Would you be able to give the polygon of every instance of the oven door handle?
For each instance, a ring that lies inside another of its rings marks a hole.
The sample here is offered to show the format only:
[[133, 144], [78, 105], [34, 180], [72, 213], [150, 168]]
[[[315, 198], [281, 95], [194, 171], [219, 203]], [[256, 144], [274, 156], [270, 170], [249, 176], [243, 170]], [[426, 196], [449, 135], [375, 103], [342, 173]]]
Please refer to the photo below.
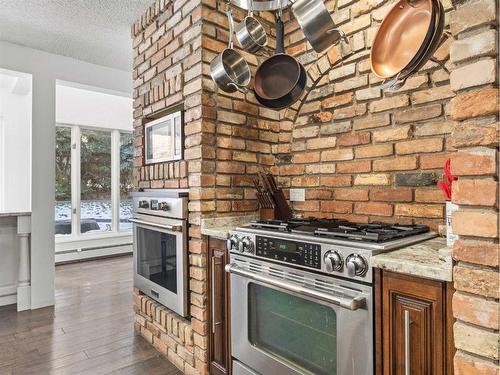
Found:
[[145, 225], [169, 230], [176, 232], [178, 232], [182, 231], [182, 226], [178, 225], [164, 225], [145, 221], [132, 218], [128, 220], [133, 223], [141, 225]]
[[335, 296], [319, 291], [308, 288], [295, 284], [286, 282], [279, 279], [256, 273], [246, 270], [234, 264], [227, 264], [225, 267], [226, 272], [241, 276], [273, 286], [289, 291], [298, 293], [313, 298], [337, 305], [350, 310], [357, 310], [366, 306], [366, 301], [365, 297], [359, 296], [348, 298]]

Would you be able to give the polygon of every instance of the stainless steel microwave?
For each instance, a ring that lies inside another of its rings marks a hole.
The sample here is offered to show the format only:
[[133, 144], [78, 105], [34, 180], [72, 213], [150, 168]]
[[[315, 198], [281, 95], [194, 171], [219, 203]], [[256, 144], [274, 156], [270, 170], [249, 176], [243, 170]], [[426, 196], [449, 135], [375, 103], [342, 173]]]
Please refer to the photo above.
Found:
[[146, 164], [150, 164], [169, 161], [181, 160], [183, 157], [183, 125], [182, 112], [178, 111], [165, 116], [150, 122], [145, 125], [145, 160]]

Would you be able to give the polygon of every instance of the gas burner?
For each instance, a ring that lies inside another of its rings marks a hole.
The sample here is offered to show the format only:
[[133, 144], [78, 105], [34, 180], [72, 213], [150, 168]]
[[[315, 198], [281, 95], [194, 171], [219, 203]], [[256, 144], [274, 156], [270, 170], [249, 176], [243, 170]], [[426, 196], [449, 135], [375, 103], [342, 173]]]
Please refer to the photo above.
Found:
[[374, 242], [383, 242], [411, 236], [428, 232], [429, 230], [428, 226], [424, 225], [406, 225], [379, 223], [360, 224], [354, 223], [346, 223], [334, 228], [318, 228], [315, 232], [316, 235], [321, 236], [326, 236], [332, 238], [346, 238], [350, 240]]
[[410, 225], [390, 224], [377, 222], [371, 223], [353, 223], [343, 220], [335, 219], [295, 218], [287, 221], [275, 220], [260, 220], [252, 221], [249, 226], [252, 228], [269, 231], [288, 232], [313, 236], [322, 236], [330, 238], [334, 238], [345, 239], [360, 242], [370, 242], [379, 243], [393, 240], [428, 232], [429, 228], [425, 225]]
[[280, 220], [256, 220], [249, 223], [250, 227], [258, 229], [274, 230], [281, 231], [288, 231], [288, 223], [284, 221]]
[[347, 221], [335, 219], [298, 218], [294, 218], [287, 221], [277, 220], [256, 220], [249, 223], [250, 227], [258, 229], [277, 231], [284, 231], [314, 235], [315, 231], [319, 228], [336, 228], [340, 225], [349, 225]]

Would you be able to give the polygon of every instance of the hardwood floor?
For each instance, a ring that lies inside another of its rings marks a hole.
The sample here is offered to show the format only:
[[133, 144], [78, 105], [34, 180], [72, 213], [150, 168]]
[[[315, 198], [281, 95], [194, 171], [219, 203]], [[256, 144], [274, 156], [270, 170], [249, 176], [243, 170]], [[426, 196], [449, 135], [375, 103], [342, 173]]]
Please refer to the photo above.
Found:
[[0, 375], [21, 374], [96, 374], [152, 374], [177, 375], [182, 373], [157, 352], [141, 337], [135, 334], [133, 327], [132, 292], [132, 256], [121, 257], [57, 266], [56, 271], [55, 293], [56, 303], [55, 307], [17, 313], [15, 305], [0, 307]]

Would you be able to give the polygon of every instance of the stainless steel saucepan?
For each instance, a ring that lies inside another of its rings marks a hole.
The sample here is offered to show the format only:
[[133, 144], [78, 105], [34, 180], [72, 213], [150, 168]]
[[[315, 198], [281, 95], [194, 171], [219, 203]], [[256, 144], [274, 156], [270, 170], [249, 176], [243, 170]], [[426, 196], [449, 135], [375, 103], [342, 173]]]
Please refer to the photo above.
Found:
[[268, 40], [267, 34], [263, 26], [259, 20], [253, 16], [253, 0], [250, 0], [250, 6], [249, 11], [247, 15], [237, 26], [235, 32], [236, 38], [243, 49], [250, 53], [254, 53], [266, 46], [267, 46]]
[[218, 86], [222, 90], [226, 92], [231, 93], [238, 91], [245, 93], [249, 90], [246, 89], [250, 82], [251, 76], [249, 65], [241, 54], [233, 48], [234, 23], [231, 9], [229, 4], [226, 12], [229, 23], [229, 40], [228, 47], [215, 57], [210, 66], [210, 71], [212, 79]]
[[318, 53], [323, 52], [339, 42], [341, 38], [345, 38], [344, 33], [336, 27], [324, 3], [324, 0], [290, 0], [292, 3], [291, 9], [301, 28], [305, 36], [313, 48]]

